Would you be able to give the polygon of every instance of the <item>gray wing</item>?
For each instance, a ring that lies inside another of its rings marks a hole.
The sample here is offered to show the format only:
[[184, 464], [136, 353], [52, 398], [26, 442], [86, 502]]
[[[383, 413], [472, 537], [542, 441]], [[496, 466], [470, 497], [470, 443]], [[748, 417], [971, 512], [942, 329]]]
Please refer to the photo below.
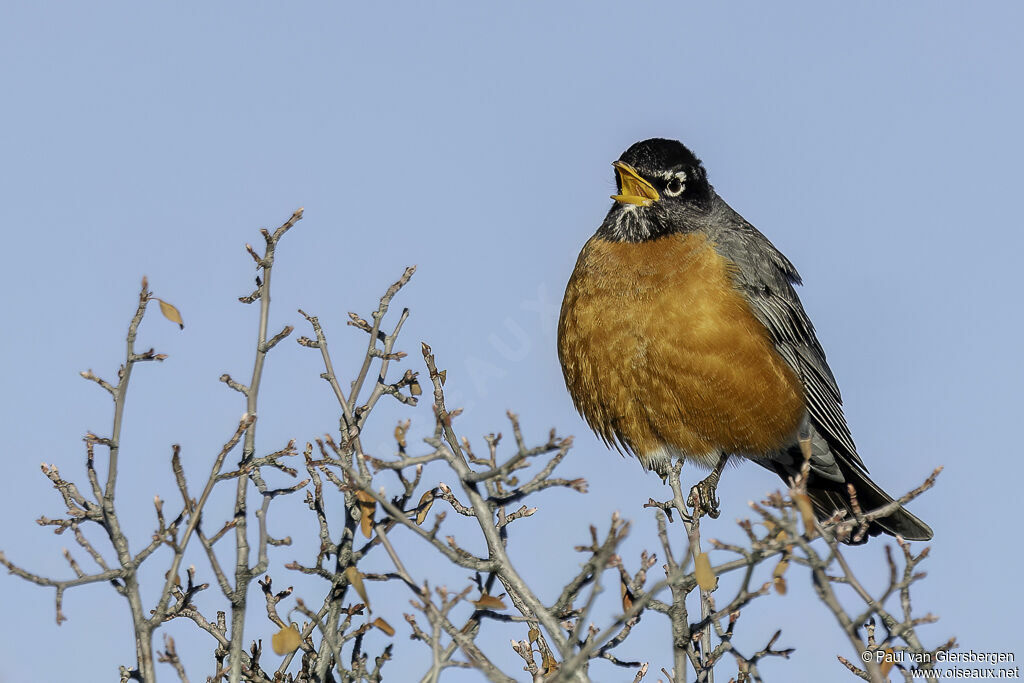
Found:
[[711, 237], [720, 253], [738, 266], [735, 278], [751, 305], [754, 314], [768, 330], [777, 351], [798, 375], [803, 385], [810, 419], [814, 428], [828, 442], [829, 450], [865, 472], [866, 468], [857, 451], [842, 411], [842, 401], [839, 389], [811, 323], [794, 288], [801, 280], [793, 264], [760, 232], [719, 199], [721, 203], [713, 224], [720, 226]]
[[[846, 486], [851, 484], [863, 509], [876, 509], [892, 503], [893, 499], [866, 475], [867, 470], [857, 453], [843, 414], [840, 392], [826, 361], [825, 355], [793, 286], [800, 283], [800, 277], [793, 265], [759, 232], [719, 199], [705, 227], [719, 253], [737, 265], [734, 280], [748, 298], [754, 314], [769, 332], [776, 349], [800, 378], [804, 388], [809, 420], [806, 431], [811, 441], [811, 474], [807, 491], [819, 519], [827, 519], [835, 511], [852, 510]], [[905, 509], [899, 508], [886, 517], [874, 520], [868, 530], [869, 536], [884, 532], [911, 540], [929, 540], [934, 536], [930, 527]], [[770, 462], [757, 461], [761, 465], [774, 470], [785, 480], [795, 472], [800, 457], [799, 448], [790, 448], [784, 453], [774, 454]]]

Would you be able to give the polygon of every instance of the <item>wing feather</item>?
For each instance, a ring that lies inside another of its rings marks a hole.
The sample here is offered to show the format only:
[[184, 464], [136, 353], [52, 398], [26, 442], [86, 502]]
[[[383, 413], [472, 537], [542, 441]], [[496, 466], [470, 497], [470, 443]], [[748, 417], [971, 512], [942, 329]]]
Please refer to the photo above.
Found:
[[763, 235], [725, 204], [730, 220], [723, 223], [730, 228], [718, 231], [713, 239], [721, 254], [739, 266], [734, 272], [737, 284], [744, 292], [754, 314], [769, 332], [775, 348], [802, 380], [810, 420], [836, 453], [866, 472], [866, 468], [858, 453], [842, 410], [842, 398], [834, 376], [829, 367], [824, 352], [794, 287], [801, 283], [800, 276], [790, 261]]

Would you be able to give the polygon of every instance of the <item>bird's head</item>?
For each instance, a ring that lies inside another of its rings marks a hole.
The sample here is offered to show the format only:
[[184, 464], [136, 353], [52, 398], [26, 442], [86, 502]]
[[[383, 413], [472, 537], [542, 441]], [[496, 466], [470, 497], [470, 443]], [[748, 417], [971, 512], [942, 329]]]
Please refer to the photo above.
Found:
[[706, 213], [710, 205], [712, 190], [702, 163], [691, 151], [678, 141], [656, 138], [635, 143], [614, 162], [618, 192], [611, 197], [616, 201], [601, 228], [607, 237], [621, 241], [642, 241], [685, 230], [697, 217]]

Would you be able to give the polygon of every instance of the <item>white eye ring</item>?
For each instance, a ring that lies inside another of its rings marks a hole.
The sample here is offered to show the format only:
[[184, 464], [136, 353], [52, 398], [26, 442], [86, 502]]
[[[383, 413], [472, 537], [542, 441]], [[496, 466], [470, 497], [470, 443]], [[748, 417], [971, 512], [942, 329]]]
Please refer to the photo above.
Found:
[[665, 189], [665, 194], [670, 197], [676, 197], [683, 193], [685, 187], [686, 173], [680, 172], [670, 179]]

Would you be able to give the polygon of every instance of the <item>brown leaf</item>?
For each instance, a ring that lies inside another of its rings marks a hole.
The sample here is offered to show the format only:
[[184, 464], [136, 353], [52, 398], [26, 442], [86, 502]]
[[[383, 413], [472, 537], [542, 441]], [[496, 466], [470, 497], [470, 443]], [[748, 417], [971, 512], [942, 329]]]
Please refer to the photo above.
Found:
[[396, 633], [393, 627], [381, 617], [377, 617], [371, 624], [389, 636], [392, 636]]
[[789, 565], [788, 560], [782, 559], [776, 566], [773, 572], [773, 584], [776, 591], [779, 595], [785, 595], [787, 591], [787, 584], [784, 575]]
[[633, 603], [632, 597], [629, 592], [628, 586], [620, 575], [620, 591], [623, 611], [628, 612]]
[[426, 519], [426, 518], [433, 503], [434, 497], [433, 489], [424, 492], [419, 502], [418, 509], [415, 520], [417, 525], [422, 525]]
[[695, 577], [700, 588], [706, 591], [710, 591], [714, 590], [717, 584], [717, 579], [711, 568], [710, 561], [707, 553], [702, 552], [695, 557], [694, 562]]
[[809, 536], [813, 534], [815, 529], [815, 516], [810, 499], [807, 494], [801, 493], [797, 493], [792, 497], [801, 515], [804, 527], [805, 534]]
[[805, 460], [810, 460], [812, 457], [812, 446], [810, 438], [800, 438], [798, 441], [801, 452]]
[[477, 600], [471, 603], [478, 609], [506, 609], [507, 607], [500, 597], [492, 596], [488, 594], [484, 594]]
[[421, 386], [418, 381], [414, 380], [410, 385], [410, 394], [413, 396], [419, 396], [422, 394], [422, 390]]
[[293, 652], [301, 645], [302, 639], [296, 624], [294, 623], [289, 626], [282, 629], [272, 636], [272, 648], [277, 655], [285, 655]]
[[539, 629], [535, 627], [531, 627], [528, 632], [528, 642], [533, 643], [537, 641], [540, 635]]
[[773, 577], [778, 578], [783, 576], [787, 570], [789, 565], [789, 561], [783, 558], [776, 566], [773, 572]]
[[160, 299], [156, 299], [159, 303], [161, 311], [165, 318], [179, 325], [180, 329], [184, 329], [182, 318], [177, 308], [171, 304]]
[[558, 670], [559, 666], [557, 662], [554, 659], [552, 653], [545, 648], [542, 659], [542, 665], [544, 668], [544, 673], [547, 674], [553, 673], [554, 671]]
[[442, 370], [438, 372], [438, 374], [441, 385], [444, 386], [446, 381], [446, 370]]
[[345, 569], [344, 574], [349, 583], [367, 606], [370, 610], [370, 603], [363, 580], [363, 576], [355, 566], [350, 566]]
[[785, 540], [787, 534], [784, 528], [778, 526], [773, 522], [769, 520], [765, 520], [763, 523], [770, 535], [779, 540]]
[[892, 648], [885, 648], [885, 656], [880, 664], [880, 671], [883, 676], [887, 676], [894, 666], [895, 662], [892, 656], [893, 652], [894, 652]]
[[366, 538], [370, 538], [372, 535], [376, 502], [372, 495], [362, 490], [357, 490], [356, 495], [361, 513], [360, 525], [362, 532]]
[[396, 426], [394, 432], [394, 437], [399, 447], [404, 449], [407, 445], [406, 436], [409, 426], [409, 422], [399, 422]]

